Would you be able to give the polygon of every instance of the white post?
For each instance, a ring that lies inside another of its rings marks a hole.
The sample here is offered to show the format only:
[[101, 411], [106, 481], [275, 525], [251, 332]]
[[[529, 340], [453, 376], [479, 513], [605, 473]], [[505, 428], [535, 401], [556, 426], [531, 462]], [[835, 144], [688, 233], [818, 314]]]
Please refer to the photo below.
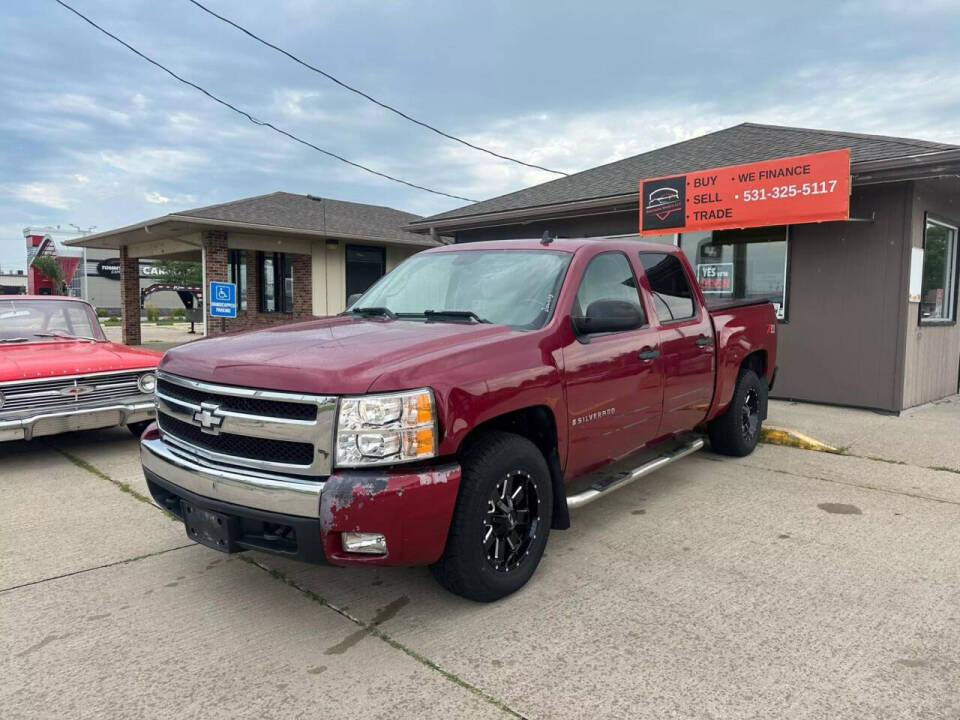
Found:
[[206, 270], [206, 250], [205, 245], [201, 245], [201, 252], [202, 283], [201, 292], [202, 296], [201, 307], [203, 314], [203, 323], [202, 327], [204, 336], [207, 336], [207, 329], [208, 301], [209, 303]]

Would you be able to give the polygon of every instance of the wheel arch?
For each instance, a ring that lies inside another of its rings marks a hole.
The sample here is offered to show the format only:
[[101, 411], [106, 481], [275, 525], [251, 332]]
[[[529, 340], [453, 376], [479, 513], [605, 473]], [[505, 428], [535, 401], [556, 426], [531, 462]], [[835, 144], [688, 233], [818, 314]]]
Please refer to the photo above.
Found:
[[531, 441], [542, 452], [550, 471], [553, 490], [553, 500], [552, 529], [567, 529], [569, 525], [569, 516], [559, 452], [556, 418], [551, 408], [545, 405], [535, 405], [509, 411], [486, 420], [474, 427], [462, 440], [457, 451], [458, 456], [462, 456], [466, 448], [488, 431], [497, 430], [521, 436]]

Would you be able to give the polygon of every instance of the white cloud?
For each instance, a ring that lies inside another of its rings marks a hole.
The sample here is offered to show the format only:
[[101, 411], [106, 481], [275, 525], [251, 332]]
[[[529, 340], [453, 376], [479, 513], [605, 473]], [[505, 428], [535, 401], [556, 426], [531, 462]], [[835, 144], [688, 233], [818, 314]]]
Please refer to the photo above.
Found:
[[[934, 63], [906, 62], [886, 70], [869, 69], [859, 65], [816, 65], [799, 68], [793, 75], [783, 77], [777, 89], [759, 96], [766, 102], [719, 105], [715, 103], [681, 103], [653, 100], [640, 105], [612, 110], [594, 110], [562, 116], [539, 113], [504, 119], [485, 130], [465, 136], [470, 142], [525, 161], [568, 172], [587, 169], [745, 122], [750, 122], [898, 136], [960, 144], [960, 126], [955, 122], [960, 94], [960, 74]], [[432, 170], [429, 176], [420, 175], [419, 182], [462, 195], [484, 199], [552, 180], [558, 176], [501, 161], [457, 145], [438, 145], [419, 167]], [[904, 107], [924, 108], [924, 114], [903, 112]]]
[[144, 193], [144, 197], [147, 202], [153, 204], [165, 204], [169, 202], [170, 198], [162, 195], [158, 192], [154, 191]]
[[188, 170], [204, 163], [207, 159], [203, 153], [196, 151], [188, 151], [158, 147], [140, 147], [122, 151], [104, 150], [99, 153], [100, 160], [108, 166], [132, 175], [153, 178], [162, 178], [166, 180], [173, 180], [184, 176]]
[[95, 119], [106, 120], [115, 124], [126, 125], [131, 121], [128, 114], [113, 109], [99, 102], [91, 96], [77, 93], [63, 93], [61, 94], [46, 94], [39, 97], [37, 107], [43, 107], [45, 112], [56, 111]]
[[56, 185], [49, 183], [32, 182], [5, 186], [4, 191], [23, 201], [56, 209], [67, 209], [71, 207], [70, 203], [64, 198], [60, 188]]

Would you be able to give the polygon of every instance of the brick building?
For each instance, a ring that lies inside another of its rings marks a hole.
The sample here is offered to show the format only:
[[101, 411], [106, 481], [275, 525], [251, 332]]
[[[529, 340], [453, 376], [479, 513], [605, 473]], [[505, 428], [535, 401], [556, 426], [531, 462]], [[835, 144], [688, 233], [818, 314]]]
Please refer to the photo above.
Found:
[[419, 216], [390, 208], [281, 192], [178, 212], [70, 241], [70, 245], [113, 250], [119, 255], [123, 337], [126, 344], [140, 344], [140, 264], [142, 260], [190, 260], [202, 263], [204, 288], [212, 281], [232, 282], [237, 284], [238, 312], [236, 319], [212, 319], [204, 298], [204, 333], [209, 335], [271, 326], [343, 311], [348, 295], [362, 291], [403, 260], [420, 250], [440, 244], [437, 240], [402, 229]]

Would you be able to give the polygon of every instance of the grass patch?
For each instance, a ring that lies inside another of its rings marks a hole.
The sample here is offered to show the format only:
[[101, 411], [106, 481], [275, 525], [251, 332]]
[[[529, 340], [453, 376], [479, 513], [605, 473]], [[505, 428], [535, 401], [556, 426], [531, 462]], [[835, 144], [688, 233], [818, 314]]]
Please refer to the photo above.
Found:
[[937, 471], [948, 472], [956, 474], [960, 474], [960, 469], [958, 469], [946, 466], [929, 466], [928, 469]]
[[909, 464], [905, 462], [898, 460], [889, 459], [877, 456], [866, 456], [866, 459], [871, 459], [869, 460], [891, 464], [904, 466]]
[[62, 455], [69, 461], [76, 466], [98, 477], [111, 483], [122, 491], [128, 494], [135, 499], [163, 512], [170, 519], [179, 523], [180, 519], [175, 516], [171, 513], [155, 504], [152, 500], [135, 489], [127, 483], [115, 479], [90, 463], [60, 448], [54, 447], [54, 449]]

